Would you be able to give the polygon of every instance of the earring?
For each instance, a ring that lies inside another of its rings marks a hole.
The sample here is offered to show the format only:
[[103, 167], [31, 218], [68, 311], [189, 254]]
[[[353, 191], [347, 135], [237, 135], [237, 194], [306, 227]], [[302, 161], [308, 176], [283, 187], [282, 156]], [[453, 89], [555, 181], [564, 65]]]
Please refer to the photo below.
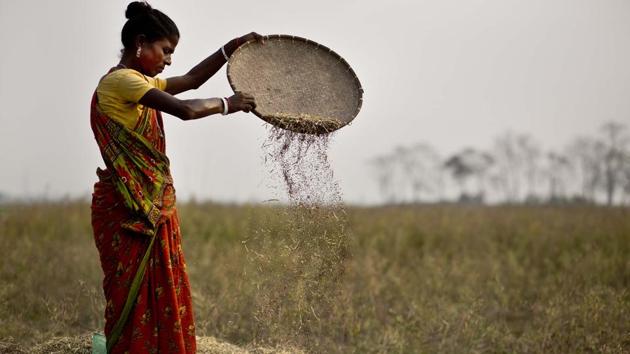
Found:
[[141, 47], [138, 47], [136, 54], [136, 57], [139, 58], [141, 53]]

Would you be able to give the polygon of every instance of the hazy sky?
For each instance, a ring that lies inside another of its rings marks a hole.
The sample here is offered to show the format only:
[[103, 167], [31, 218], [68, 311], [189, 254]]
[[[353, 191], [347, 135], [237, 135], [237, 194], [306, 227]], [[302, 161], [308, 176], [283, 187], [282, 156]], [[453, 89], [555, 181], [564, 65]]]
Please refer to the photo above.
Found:
[[[494, 137], [508, 130], [532, 134], [547, 148], [560, 148], [574, 136], [593, 133], [608, 119], [630, 124], [630, 0], [529, 0], [303, 1], [230, 1], [154, 0], [151, 5], [167, 13], [177, 24], [182, 35], [171, 65], [161, 76], [181, 75], [233, 37], [254, 31], [264, 34], [284, 33], [306, 37], [332, 48], [349, 62], [365, 87], [364, 106], [352, 125], [341, 129], [333, 139], [329, 155], [347, 202], [370, 202], [378, 199], [377, 189], [366, 162], [369, 158], [392, 151], [395, 147], [427, 142], [446, 155], [466, 146], [489, 147]], [[75, 0], [41, 1], [0, 0], [0, 133], [0, 191], [15, 196], [88, 196], [96, 179], [95, 169], [103, 165], [89, 125], [89, 102], [99, 78], [118, 62], [121, 30], [127, 1], [97, 1]], [[267, 186], [271, 183], [262, 162], [261, 146], [267, 134], [264, 123], [252, 114], [240, 113], [229, 117], [215, 116], [187, 123], [165, 114], [167, 146], [179, 199], [194, 196], [224, 201], [259, 201], [279, 196]], [[181, 95], [188, 98], [225, 96], [232, 94], [223, 69], [200, 89]]]

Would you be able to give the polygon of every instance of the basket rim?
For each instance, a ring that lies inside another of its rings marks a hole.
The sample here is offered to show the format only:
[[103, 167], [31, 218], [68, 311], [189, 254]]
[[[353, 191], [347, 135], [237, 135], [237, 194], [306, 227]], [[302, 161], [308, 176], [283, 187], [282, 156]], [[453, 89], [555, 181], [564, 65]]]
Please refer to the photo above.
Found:
[[[362, 107], [364, 90], [358, 77], [355, 72], [346, 60], [337, 53], [328, 47], [309, 39], [303, 37], [285, 34], [273, 34], [264, 36], [263, 37], [265, 41], [272, 40], [285, 40], [305, 42], [310, 45], [314, 45], [317, 49], [321, 49], [327, 51], [331, 55], [344, 64], [353, 77], [358, 89], [358, 104], [350, 120], [339, 127], [339, 129], [347, 125], [355, 119]], [[236, 88], [234, 84], [231, 72], [231, 65], [235, 56], [242, 50], [258, 40], [253, 39], [246, 42], [237, 48], [230, 57], [227, 62], [227, 68], [226, 70], [228, 81], [232, 90], [236, 93]], [[272, 121], [263, 116], [258, 110], [254, 109], [250, 111], [263, 120], [273, 125], [277, 125]]]

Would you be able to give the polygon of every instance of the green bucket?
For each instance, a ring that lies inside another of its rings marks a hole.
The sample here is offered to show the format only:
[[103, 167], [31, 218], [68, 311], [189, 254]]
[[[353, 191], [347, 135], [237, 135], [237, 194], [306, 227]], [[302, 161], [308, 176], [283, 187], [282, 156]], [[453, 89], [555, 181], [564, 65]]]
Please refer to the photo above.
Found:
[[105, 335], [101, 333], [95, 332], [92, 336], [92, 354], [107, 354], [106, 343], [106, 339]]

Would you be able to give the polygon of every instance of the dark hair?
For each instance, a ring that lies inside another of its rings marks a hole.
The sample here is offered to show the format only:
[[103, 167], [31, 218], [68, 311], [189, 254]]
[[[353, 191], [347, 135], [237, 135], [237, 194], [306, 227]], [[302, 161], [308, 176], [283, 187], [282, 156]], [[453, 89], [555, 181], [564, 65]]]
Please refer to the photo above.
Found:
[[122, 42], [125, 48], [132, 49], [135, 47], [135, 38], [139, 35], [144, 35], [147, 41], [151, 42], [169, 37], [179, 37], [179, 30], [173, 21], [166, 15], [160, 11], [151, 7], [147, 2], [141, 1], [134, 1], [128, 5], [125, 15], [128, 20], [123, 27], [121, 35]]

